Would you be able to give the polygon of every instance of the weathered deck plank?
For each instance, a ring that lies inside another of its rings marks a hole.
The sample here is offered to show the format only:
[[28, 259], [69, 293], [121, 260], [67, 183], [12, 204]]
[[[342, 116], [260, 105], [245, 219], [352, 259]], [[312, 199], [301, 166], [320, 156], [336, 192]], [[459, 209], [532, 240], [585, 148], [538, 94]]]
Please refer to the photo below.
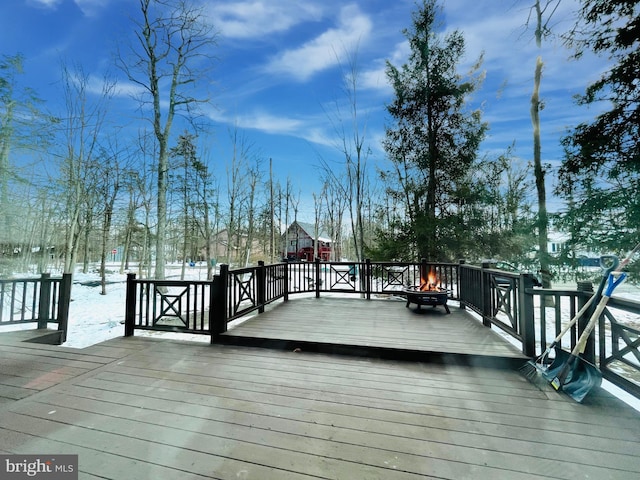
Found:
[[[11, 453], [78, 453], [82, 478], [133, 479], [217, 478], [238, 479], [377, 478], [381, 479], [464, 478], [520, 479], [559, 478], [626, 479], [640, 477], [640, 413], [603, 393], [582, 406], [557, 393], [540, 391], [515, 372], [455, 363], [402, 362], [370, 358], [201, 344], [135, 337], [115, 339], [78, 352], [75, 360], [64, 347], [46, 347], [39, 356], [29, 352], [35, 347], [13, 344], [3, 372], [7, 377], [32, 379], [58, 364], [51, 361], [59, 350], [61, 363], [87, 361], [85, 370], [74, 364], [73, 372], [22, 398], [0, 403], [0, 451]], [[29, 377], [18, 371], [22, 360], [28, 365]]]
[[222, 343], [258, 345], [260, 341], [287, 341], [289, 346], [298, 341], [301, 346], [305, 344], [345, 345], [363, 349], [390, 349], [436, 355], [440, 354], [467, 355], [523, 360], [523, 354], [492, 330], [484, 327], [468, 313], [455, 307], [451, 307], [451, 314], [446, 314], [442, 307], [417, 309], [414, 305], [407, 309], [403, 300], [374, 300], [366, 301], [355, 298], [330, 297], [312, 298], [307, 297], [276, 305], [264, 313], [233, 327], [218, 340]]

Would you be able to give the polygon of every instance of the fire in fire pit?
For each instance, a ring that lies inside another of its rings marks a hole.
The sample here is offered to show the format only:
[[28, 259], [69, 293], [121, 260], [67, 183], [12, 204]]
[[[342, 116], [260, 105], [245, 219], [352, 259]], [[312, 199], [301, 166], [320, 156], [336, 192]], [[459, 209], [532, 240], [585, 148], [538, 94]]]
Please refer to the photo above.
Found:
[[435, 275], [430, 274], [427, 279], [427, 281], [422, 281], [420, 286], [407, 287], [404, 291], [407, 299], [406, 307], [408, 308], [411, 303], [417, 304], [418, 311], [422, 305], [435, 307], [439, 305], [443, 306], [447, 314], [451, 313], [447, 305], [448, 294], [447, 290], [437, 285]]

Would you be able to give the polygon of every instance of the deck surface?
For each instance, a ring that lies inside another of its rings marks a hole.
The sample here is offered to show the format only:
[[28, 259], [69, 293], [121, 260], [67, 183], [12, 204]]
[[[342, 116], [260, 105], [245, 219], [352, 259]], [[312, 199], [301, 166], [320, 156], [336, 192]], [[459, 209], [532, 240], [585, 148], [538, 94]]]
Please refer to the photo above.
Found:
[[457, 357], [454, 361], [468, 360], [477, 364], [480, 360], [501, 360], [506, 364], [522, 365], [524, 357], [521, 352], [493, 330], [486, 328], [466, 311], [450, 305], [451, 314], [447, 314], [442, 306], [433, 307], [410, 305], [407, 309], [405, 301], [396, 299], [364, 300], [354, 297], [350, 298], [325, 296], [319, 297], [296, 298], [286, 303], [280, 303], [269, 310], [229, 329], [220, 340], [226, 344], [260, 346], [271, 344], [277, 346], [285, 340], [291, 350], [298, 348], [326, 353], [338, 350], [347, 354], [350, 348], [360, 355], [380, 356], [387, 351], [387, 358], [407, 357], [427, 361], [449, 361], [453, 355]]
[[[640, 477], [640, 413], [600, 390], [581, 405], [560, 394], [535, 387], [514, 371], [456, 364], [414, 362], [222, 345], [201, 344], [146, 337], [117, 338], [82, 350], [24, 342], [28, 332], [2, 333], [0, 339], [0, 452], [26, 454], [79, 454], [80, 479], [275, 479], [517, 479], [627, 479]], [[415, 321], [435, 321], [423, 314]]]

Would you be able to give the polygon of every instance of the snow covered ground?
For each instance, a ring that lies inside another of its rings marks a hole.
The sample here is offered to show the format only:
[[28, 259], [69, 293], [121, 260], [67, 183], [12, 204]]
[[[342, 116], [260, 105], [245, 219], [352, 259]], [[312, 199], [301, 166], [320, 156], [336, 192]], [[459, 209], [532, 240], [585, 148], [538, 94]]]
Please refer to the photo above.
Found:
[[[66, 347], [83, 348], [124, 334], [125, 299], [126, 293], [126, 274], [110, 273], [107, 277], [106, 295], [101, 295], [98, 273], [74, 273], [70, 308]], [[136, 331], [136, 336], [158, 336], [209, 343], [209, 336], [200, 335], [172, 334], [174, 333]], [[608, 382], [604, 382], [604, 387], [640, 411], [640, 401]], [[640, 300], [640, 286], [626, 283], [616, 290], [616, 295], [635, 300]], [[202, 280], [206, 278], [206, 266], [186, 267], [185, 279]], [[167, 278], [180, 279], [180, 265], [167, 266]], [[629, 318], [619, 319], [640, 328], [640, 317], [629, 314]], [[34, 328], [30, 323], [25, 325], [0, 327], [0, 331], [4, 329], [10, 330]], [[119, 264], [107, 265], [109, 271], [118, 272]], [[574, 285], [553, 285], [558, 288], [574, 288]], [[563, 319], [569, 320], [569, 312], [563, 312]]]

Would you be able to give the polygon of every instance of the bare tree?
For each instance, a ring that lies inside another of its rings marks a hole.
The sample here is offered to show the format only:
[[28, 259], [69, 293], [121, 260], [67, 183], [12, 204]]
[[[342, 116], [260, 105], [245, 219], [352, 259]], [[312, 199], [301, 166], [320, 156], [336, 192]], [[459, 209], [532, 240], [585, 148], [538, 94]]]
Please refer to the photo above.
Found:
[[[550, 288], [550, 278], [548, 244], [548, 217], [546, 201], [545, 172], [542, 165], [541, 154], [540, 121], [540, 111], [543, 107], [543, 103], [540, 99], [539, 93], [542, 76], [543, 63], [541, 55], [537, 55], [534, 76], [534, 85], [532, 94], [530, 111], [533, 128], [533, 150], [534, 170], [538, 202], [538, 241], [540, 268], [544, 288]], [[541, 48], [543, 37], [550, 34], [549, 23], [562, 0], [547, 0], [543, 2], [535, 0], [535, 4], [531, 8], [531, 13], [526, 25], [530, 24], [532, 14], [535, 21], [535, 39], [537, 47]]]
[[[337, 100], [335, 104], [335, 111], [328, 114], [336, 135], [336, 147], [344, 157], [345, 162], [342, 171], [338, 171], [325, 161], [321, 161], [322, 168], [327, 176], [332, 179], [335, 188], [339, 188], [346, 199], [350, 215], [353, 242], [356, 258], [363, 261], [365, 242], [363, 212], [367, 186], [367, 162], [370, 154], [370, 150], [366, 143], [367, 123], [361, 118], [358, 100], [358, 77], [357, 52], [347, 54], [347, 68], [343, 69], [343, 88], [346, 100], [346, 108]], [[348, 114], [343, 114], [344, 107], [348, 110]]]
[[332, 243], [332, 259], [339, 262], [343, 256], [342, 247], [343, 218], [347, 208], [348, 199], [344, 194], [344, 187], [335, 181], [335, 177], [332, 176], [324, 181], [325, 188], [324, 192], [325, 208], [325, 215], [327, 230]]
[[262, 169], [260, 159], [256, 156], [254, 165], [248, 170], [248, 195], [246, 208], [247, 220], [246, 247], [245, 265], [248, 266], [250, 261], [252, 246], [255, 235], [256, 199], [257, 188], [262, 174]]
[[117, 197], [121, 186], [122, 169], [123, 163], [121, 158], [122, 152], [118, 151], [117, 142], [111, 146], [109, 151], [103, 150], [102, 160], [99, 165], [102, 172], [101, 179], [97, 189], [98, 194], [102, 207], [101, 218], [100, 265], [101, 287], [101, 294], [106, 296], [106, 263], [115, 203]]
[[28, 171], [36, 171], [23, 163], [21, 168], [12, 161], [12, 153], [18, 150], [41, 151], [46, 149], [52, 128], [48, 128], [50, 120], [40, 110], [42, 101], [38, 98], [33, 90], [22, 85], [21, 77], [24, 73], [23, 65], [24, 59], [20, 54], [12, 56], [0, 56], [0, 253], [0, 265], [10, 270], [14, 268], [4, 263], [14, 255], [6, 255], [23, 242], [28, 241], [26, 236], [19, 235], [21, 229], [27, 226], [24, 222], [26, 199], [16, 195], [33, 180], [24, 178]]
[[72, 70], [63, 62], [62, 69], [64, 96], [66, 111], [66, 116], [62, 122], [62, 132], [65, 151], [62, 157], [61, 174], [62, 191], [65, 200], [66, 227], [65, 231], [64, 268], [65, 273], [72, 273], [75, 263], [78, 251], [83, 209], [87, 207], [86, 202], [93, 179], [93, 168], [97, 160], [99, 149], [98, 141], [104, 122], [107, 111], [107, 105], [113, 94], [116, 83], [106, 77], [102, 83], [102, 91], [97, 101], [91, 102], [88, 95], [89, 77], [78, 64]]
[[207, 23], [202, 7], [183, 0], [139, 0], [141, 20], [135, 21], [137, 43], [131, 47], [131, 62], [122, 55], [118, 55], [118, 63], [129, 79], [144, 91], [138, 98], [142, 112], [148, 115], [158, 144], [156, 261], [155, 278], [165, 278], [168, 174], [169, 164], [169, 142], [175, 115], [184, 114], [190, 122], [195, 120], [198, 106], [210, 99], [196, 91], [196, 87], [206, 79], [206, 74], [212, 66], [213, 57], [211, 52], [216, 43], [217, 34], [211, 25]]

